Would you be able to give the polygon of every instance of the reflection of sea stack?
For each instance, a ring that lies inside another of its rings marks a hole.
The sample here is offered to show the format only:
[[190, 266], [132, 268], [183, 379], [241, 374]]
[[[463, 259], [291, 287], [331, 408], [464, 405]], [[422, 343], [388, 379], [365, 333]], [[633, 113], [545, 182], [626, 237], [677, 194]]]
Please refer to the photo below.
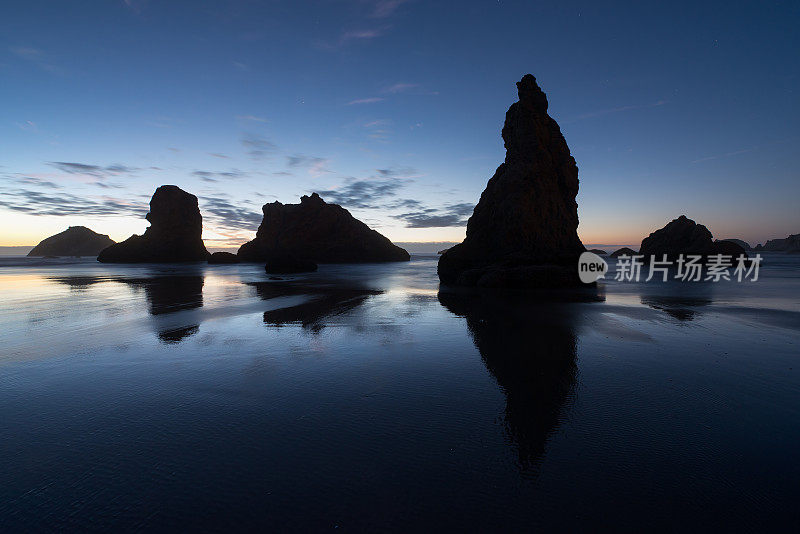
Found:
[[682, 215], [662, 228], [652, 233], [642, 241], [639, 252], [648, 261], [652, 255], [659, 261], [665, 255], [671, 260], [675, 260], [681, 255], [700, 255], [706, 257], [718, 254], [728, 255], [737, 257], [741, 254], [746, 256], [744, 249], [733, 241], [713, 241], [711, 232], [703, 225], [699, 224], [683, 215]]
[[145, 218], [152, 224], [141, 236], [135, 235], [120, 243], [110, 246], [100, 253], [98, 261], [111, 263], [166, 262], [190, 262], [207, 260], [209, 255], [202, 241], [202, 218], [199, 210], [197, 197], [173, 185], [164, 185], [157, 189], [150, 202], [150, 211]]
[[27, 256], [97, 256], [102, 250], [116, 243], [106, 235], [99, 234], [83, 226], [73, 226], [62, 232], [49, 237], [43, 240], [29, 252]]
[[[117, 280], [136, 290], [143, 288], [148, 305], [148, 312], [154, 316], [170, 314], [176, 312], [196, 309], [203, 307], [203, 295], [204, 277], [197, 275], [182, 275], [178, 276], [157, 276], [149, 278], [133, 279], [122, 278]], [[157, 323], [157, 335], [162, 342], [169, 343], [176, 343], [198, 331], [199, 325], [195, 324], [175, 323], [165, 319], [162, 325]]]
[[528, 73], [517, 83], [519, 98], [508, 110], [502, 132], [506, 150], [506, 158], [489, 181], [468, 223], [466, 240], [441, 254], [438, 270], [441, 281], [449, 284], [497, 287], [547, 287], [580, 284], [577, 274], [578, 257], [585, 250], [577, 234], [578, 219], [576, 197], [578, 190], [578, 169], [557, 123], [547, 114], [548, 102], [533, 76]]
[[411, 258], [405, 250], [392, 244], [390, 240], [356, 219], [345, 209], [338, 205], [327, 203], [315, 193], [310, 196], [302, 196], [300, 204], [284, 204], [277, 202], [264, 205], [262, 209], [264, 216], [255, 239], [241, 246], [237, 254], [242, 261], [266, 262], [273, 258], [293, 258], [298, 261], [320, 263], [350, 263], [407, 261]]
[[576, 359], [575, 317], [568, 308], [554, 308], [552, 303], [519, 302], [491, 295], [464, 295], [439, 291], [438, 300], [452, 313], [465, 317], [471, 336], [487, 368], [496, 379], [506, 397], [505, 428], [517, 450], [520, 467], [523, 471], [535, 470], [543, 455], [548, 438], [558, 425], [575, 383], [577, 370]]

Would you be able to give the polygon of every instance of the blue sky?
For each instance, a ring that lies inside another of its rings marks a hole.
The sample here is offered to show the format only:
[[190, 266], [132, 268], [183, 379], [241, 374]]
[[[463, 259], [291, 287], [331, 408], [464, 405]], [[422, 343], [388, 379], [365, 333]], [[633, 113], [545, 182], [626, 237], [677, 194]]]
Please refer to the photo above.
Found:
[[144, 230], [147, 201], [158, 184], [173, 183], [199, 196], [205, 223], [204, 237], [211, 246], [235, 246], [252, 237], [265, 201], [297, 202], [299, 196], [316, 190], [396, 241], [460, 241], [467, 216], [504, 154], [500, 131], [507, 107], [516, 100], [515, 82], [530, 71], [548, 95], [551, 114], [559, 123], [580, 169], [579, 234], [585, 243], [633, 244], [681, 213], [707, 225], [716, 237], [741, 237], [754, 243], [800, 231], [798, 201], [799, 163], [800, 5], [795, 2], [559, 2], [340, 0], [280, 2], [29, 1], [4, 8], [0, 30], [0, 245], [31, 244], [70, 225], [83, 224], [119, 240]]

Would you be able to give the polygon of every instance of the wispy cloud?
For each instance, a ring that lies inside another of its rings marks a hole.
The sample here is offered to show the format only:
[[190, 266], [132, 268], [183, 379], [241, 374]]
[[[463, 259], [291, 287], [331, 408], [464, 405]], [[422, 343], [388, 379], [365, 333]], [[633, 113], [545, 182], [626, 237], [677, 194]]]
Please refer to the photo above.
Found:
[[392, 16], [398, 8], [404, 4], [408, 3], [409, 0], [379, 0], [374, 3], [374, 7], [372, 13], [369, 15], [373, 18], [386, 18]]
[[254, 211], [243, 206], [241, 202], [233, 203], [230, 198], [222, 194], [218, 194], [215, 196], [204, 196], [200, 198], [204, 217], [207, 220], [214, 226], [220, 227], [228, 229], [253, 231], [257, 229], [263, 217], [261, 213]]
[[236, 115], [235, 117], [237, 120], [255, 122], [264, 123], [268, 122], [268, 119], [262, 117], [251, 115]]
[[233, 179], [245, 176], [246, 173], [235, 169], [228, 171], [211, 171], [197, 170], [192, 172], [191, 174], [206, 182], [216, 182], [222, 179]]
[[266, 155], [275, 151], [277, 147], [271, 142], [259, 135], [251, 133], [244, 133], [241, 138], [241, 142], [247, 153], [250, 157], [256, 160], [259, 160], [265, 157]]
[[[391, 216], [394, 218], [405, 222], [406, 227], [413, 228], [452, 227], [457, 227], [466, 225], [468, 217], [472, 214], [475, 205], [468, 203], [461, 203], [448, 205], [441, 208], [424, 208], [414, 211]], [[417, 201], [409, 201], [418, 205]]]
[[412, 178], [419, 175], [415, 169], [408, 167], [397, 167], [399, 168], [377, 169], [376, 174], [364, 179], [349, 178], [342, 186], [335, 189], [321, 191], [317, 192], [329, 201], [346, 207], [368, 209], [387, 209], [387, 201], [397, 196], [398, 191], [413, 181]]
[[24, 131], [29, 131], [34, 132], [38, 130], [38, 127], [36, 123], [32, 121], [28, 120], [27, 120], [22, 123], [17, 123], [17, 127]]
[[353, 179], [337, 189], [317, 191], [326, 201], [352, 208], [374, 209], [382, 207], [382, 200], [396, 195], [398, 190], [404, 186], [402, 182], [395, 180], [358, 180]]
[[43, 51], [37, 48], [22, 46], [9, 47], [9, 50], [12, 54], [21, 59], [29, 62], [46, 71], [53, 73], [59, 72], [59, 68], [54, 65], [48, 55]]
[[60, 189], [64, 187], [52, 181], [37, 177], [33, 176], [25, 175], [17, 175], [15, 176], [10, 176], [11, 179], [20, 184], [29, 185], [48, 188], [53, 189]]
[[634, 110], [658, 107], [668, 104], [667, 100], [659, 100], [653, 103], [637, 105], [632, 105], [606, 109], [591, 112], [580, 115], [574, 120], [565, 122], [574, 122], [577, 120], [581, 120], [612, 114]]
[[100, 215], [126, 216], [143, 217], [148, 210], [148, 204], [143, 201], [135, 201], [105, 196], [97, 197], [85, 196], [78, 196], [62, 192], [55, 195], [28, 189], [21, 188], [17, 189], [0, 191], [0, 207], [31, 215], [58, 216], [79, 215], [83, 216]]
[[295, 154], [297, 155], [287, 156], [287, 166], [296, 168], [299, 167], [304, 167], [309, 169], [308, 173], [315, 177], [322, 174], [334, 172], [327, 168], [329, 160], [325, 158], [308, 156], [301, 154]]
[[209, 153], [211, 156], [222, 159], [229, 159], [229, 156], [219, 153]]
[[358, 40], [367, 40], [376, 38], [381, 36], [384, 32], [380, 29], [362, 29], [360, 30], [353, 30], [344, 32], [340, 38], [340, 44], [345, 44], [351, 41]]
[[397, 83], [383, 89], [383, 92], [393, 94], [404, 92], [415, 88], [419, 87], [419, 84], [413, 83]]
[[755, 146], [738, 150], [716, 155], [701, 158], [691, 161], [692, 164], [729, 157], [742, 154], [751, 152], [756, 150], [760, 147]]
[[353, 100], [347, 103], [348, 106], [353, 105], [367, 104], [380, 102], [384, 100], [384, 98], [378, 97], [372, 97], [366, 98], [361, 99]]
[[102, 166], [98, 165], [73, 162], [48, 162], [47, 164], [65, 173], [88, 176], [99, 178], [104, 178], [135, 173], [140, 169], [119, 164], [115, 164], [107, 166]]

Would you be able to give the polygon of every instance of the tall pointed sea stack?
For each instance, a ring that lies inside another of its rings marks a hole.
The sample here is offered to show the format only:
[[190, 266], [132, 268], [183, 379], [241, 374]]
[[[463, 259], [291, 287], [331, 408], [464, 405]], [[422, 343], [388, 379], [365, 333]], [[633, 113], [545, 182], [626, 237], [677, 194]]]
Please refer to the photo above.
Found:
[[442, 254], [438, 266], [439, 279], [446, 284], [491, 287], [552, 287], [578, 285], [577, 267], [578, 257], [585, 249], [577, 235], [578, 219], [576, 197], [578, 190], [578, 169], [558, 125], [547, 113], [548, 104], [546, 96], [532, 75], [527, 74], [517, 84], [519, 99], [507, 111], [502, 134], [506, 150], [506, 158], [489, 181], [468, 223], [466, 239]]
[[284, 204], [277, 202], [265, 204], [262, 209], [264, 216], [255, 239], [241, 246], [237, 254], [241, 260], [247, 262], [253, 261], [264, 262], [279, 261], [284, 262], [287, 258], [296, 261], [322, 263], [354, 263], [408, 261], [410, 257], [407, 251], [395, 245], [387, 238], [355, 218], [345, 209], [338, 205], [326, 203], [316, 192], [309, 196], [302, 196], [300, 204]]
[[199, 210], [197, 197], [184, 191], [175, 185], [163, 185], [156, 190], [150, 202], [150, 211], [145, 217], [151, 224], [142, 236], [134, 235], [122, 242], [104, 249], [98, 256], [98, 261], [108, 263], [141, 263], [145, 262], [162, 263], [206, 261], [209, 255], [202, 240], [202, 218]]

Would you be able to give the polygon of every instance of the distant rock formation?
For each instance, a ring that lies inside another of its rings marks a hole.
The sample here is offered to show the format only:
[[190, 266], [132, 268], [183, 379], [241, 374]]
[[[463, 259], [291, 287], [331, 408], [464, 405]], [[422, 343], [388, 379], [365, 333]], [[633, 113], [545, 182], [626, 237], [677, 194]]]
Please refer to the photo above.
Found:
[[633, 256], [639, 254], [634, 250], [627, 247], [623, 247], [611, 253], [609, 257], [616, 258], [623, 255], [628, 256]]
[[784, 239], [777, 239], [769, 240], [762, 246], [760, 243], [754, 250], [758, 252], [764, 251], [769, 252], [800, 253], [800, 234], [793, 234]]
[[309, 196], [302, 196], [300, 204], [283, 204], [278, 201], [264, 205], [262, 209], [264, 216], [255, 239], [241, 246], [237, 253], [241, 261], [256, 262], [268, 262], [273, 256], [277, 259], [291, 257], [298, 261], [321, 263], [354, 263], [408, 261], [410, 257], [407, 251], [395, 245], [388, 239], [351, 215], [347, 210], [338, 205], [326, 203], [316, 192]]
[[492, 287], [553, 287], [580, 284], [577, 274], [578, 258], [585, 249], [577, 235], [578, 219], [576, 197], [578, 190], [578, 169], [557, 123], [547, 113], [548, 101], [532, 75], [527, 74], [517, 84], [519, 99], [507, 111], [502, 134], [506, 150], [505, 161], [489, 181], [468, 223], [466, 240], [441, 254], [438, 266], [439, 279], [446, 284]]
[[235, 264], [240, 262], [240, 261], [237, 255], [229, 252], [215, 252], [210, 255], [208, 262], [210, 264]]
[[107, 235], [99, 234], [84, 226], [73, 226], [62, 232], [49, 237], [43, 240], [26, 255], [29, 256], [97, 256], [102, 250], [116, 243]]
[[715, 243], [723, 241], [727, 241], [732, 242], [743, 248], [746, 251], [752, 250], [752, 247], [746, 242], [742, 240], [738, 239], [726, 239], [720, 240], [716, 239]]
[[318, 268], [317, 264], [311, 261], [299, 259], [293, 257], [287, 256], [280, 257], [272, 255], [267, 261], [265, 268], [266, 273], [271, 274], [287, 274], [309, 272], [315, 272]]
[[210, 257], [202, 241], [202, 218], [199, 210], [197, 197], [184, 191], [175, 185], [163, 185], [156, 190], [150, 202], [150, 212], [145, 216], [151, 225], [142, 236], [135, 235], [120, 243], [111, 246], [102, 251], [98, 257], [98, 261], [109, 263], [134, 263], [149, 262], [162, 263], [205, 261]]
[[662, 228], [652, 233], [641, 242], [639, 254], [645, 256], [645, 260], [649, 260], [652, 255], [660, 260], [665, 253], [670, 260], [675, 260], [681, 255], [700, 255], [704, 257], [719, 254], [729, 255], [737, 257], [741, 254], [747, 255], [742, 247], [731, 241], [713, 241], [711, 232], [703, 225], [697, 224], [694, 220], [688, 219], [684, 214]]
[[588, 252], [591, 252], [598, 255], [607, 255], [606, 251], [605, 251], [601, 249], [588, 249]]

